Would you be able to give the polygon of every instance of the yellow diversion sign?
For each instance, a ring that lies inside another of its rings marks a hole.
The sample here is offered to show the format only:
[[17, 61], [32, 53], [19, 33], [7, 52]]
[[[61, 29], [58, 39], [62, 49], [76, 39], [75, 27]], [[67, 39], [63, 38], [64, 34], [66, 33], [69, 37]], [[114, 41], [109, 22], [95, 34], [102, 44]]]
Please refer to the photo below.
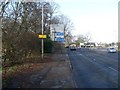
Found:
[[45, 35], [39, 35], [38, 38], [47, 38], [47, 36]]

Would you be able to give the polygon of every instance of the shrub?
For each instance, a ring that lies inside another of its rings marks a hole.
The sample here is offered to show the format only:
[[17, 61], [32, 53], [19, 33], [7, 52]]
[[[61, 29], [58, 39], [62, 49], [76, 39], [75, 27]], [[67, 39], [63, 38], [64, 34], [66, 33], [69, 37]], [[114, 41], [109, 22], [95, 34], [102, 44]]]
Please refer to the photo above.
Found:
[[44, 40], [44, 52], [47, 53], [51, 53], [52, 51], [53, 45], [53, 41], [49, 38], [45, 39]]

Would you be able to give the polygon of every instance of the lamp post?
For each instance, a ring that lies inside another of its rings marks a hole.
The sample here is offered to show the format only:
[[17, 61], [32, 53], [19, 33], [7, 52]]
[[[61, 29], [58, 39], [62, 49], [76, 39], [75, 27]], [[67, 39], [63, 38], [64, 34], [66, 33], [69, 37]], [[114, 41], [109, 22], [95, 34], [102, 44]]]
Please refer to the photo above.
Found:
[[[44, 26], [43, 17], [43, 7], [44, 5], [42, 3], [42, 36], [43, 34], [43, 24]], [[43, 60], [44, 48], [44, 42], [42, 37], [42, 45], [41, 43], [42, 49], [42, 58]]]
[[[44, 5], [48, 4], [50, 3], [46, 3], [44, 4], [43, 2], [42, 7], [42, 22], [41, 20], [42, 26], [42, 36], [44, 33], [44, 14], [43, 16], [44, 9]], [[44, 52], [44, 42], [42, 37], [42, 44], [41, 42], [42, 50], [42, 58], [43, 60]]]

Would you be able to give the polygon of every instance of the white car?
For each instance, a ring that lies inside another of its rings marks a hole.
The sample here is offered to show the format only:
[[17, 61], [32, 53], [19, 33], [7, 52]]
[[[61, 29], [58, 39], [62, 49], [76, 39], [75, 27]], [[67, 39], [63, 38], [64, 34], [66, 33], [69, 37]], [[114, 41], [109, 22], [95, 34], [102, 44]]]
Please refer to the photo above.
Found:
[[112, 47], [113, 48], [108, 48], [108, 52], [112, 53], [116, 53], [118, 51], [116, 49]]

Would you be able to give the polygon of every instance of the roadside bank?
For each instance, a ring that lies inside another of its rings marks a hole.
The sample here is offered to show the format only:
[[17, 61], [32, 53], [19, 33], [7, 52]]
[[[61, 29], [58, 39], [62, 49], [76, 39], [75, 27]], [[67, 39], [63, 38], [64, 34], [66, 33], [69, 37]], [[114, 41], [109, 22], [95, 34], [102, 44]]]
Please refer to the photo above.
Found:
[[[44, 57], [45, 62], [39, 62], [39, 57], [38, 60], [34, 62], [34, 61], [26, 63], [23, 64], [23, 65], [15, 67], [13, 72], [12, 73], [6, 72], [3, 71], [3, 77], [4, 81], [7, 80], [7, 83], [3, 84], [3, 88], [75, 88], [75, 85], [70, 68], [70, 62], [65, 48], [63, 47], [61, 51], [60, 52], [56, 52], [51, 54], [45, 54]], [[6, 71], [10, 71], [11, 69], [12, 68], [7, 68]]]

